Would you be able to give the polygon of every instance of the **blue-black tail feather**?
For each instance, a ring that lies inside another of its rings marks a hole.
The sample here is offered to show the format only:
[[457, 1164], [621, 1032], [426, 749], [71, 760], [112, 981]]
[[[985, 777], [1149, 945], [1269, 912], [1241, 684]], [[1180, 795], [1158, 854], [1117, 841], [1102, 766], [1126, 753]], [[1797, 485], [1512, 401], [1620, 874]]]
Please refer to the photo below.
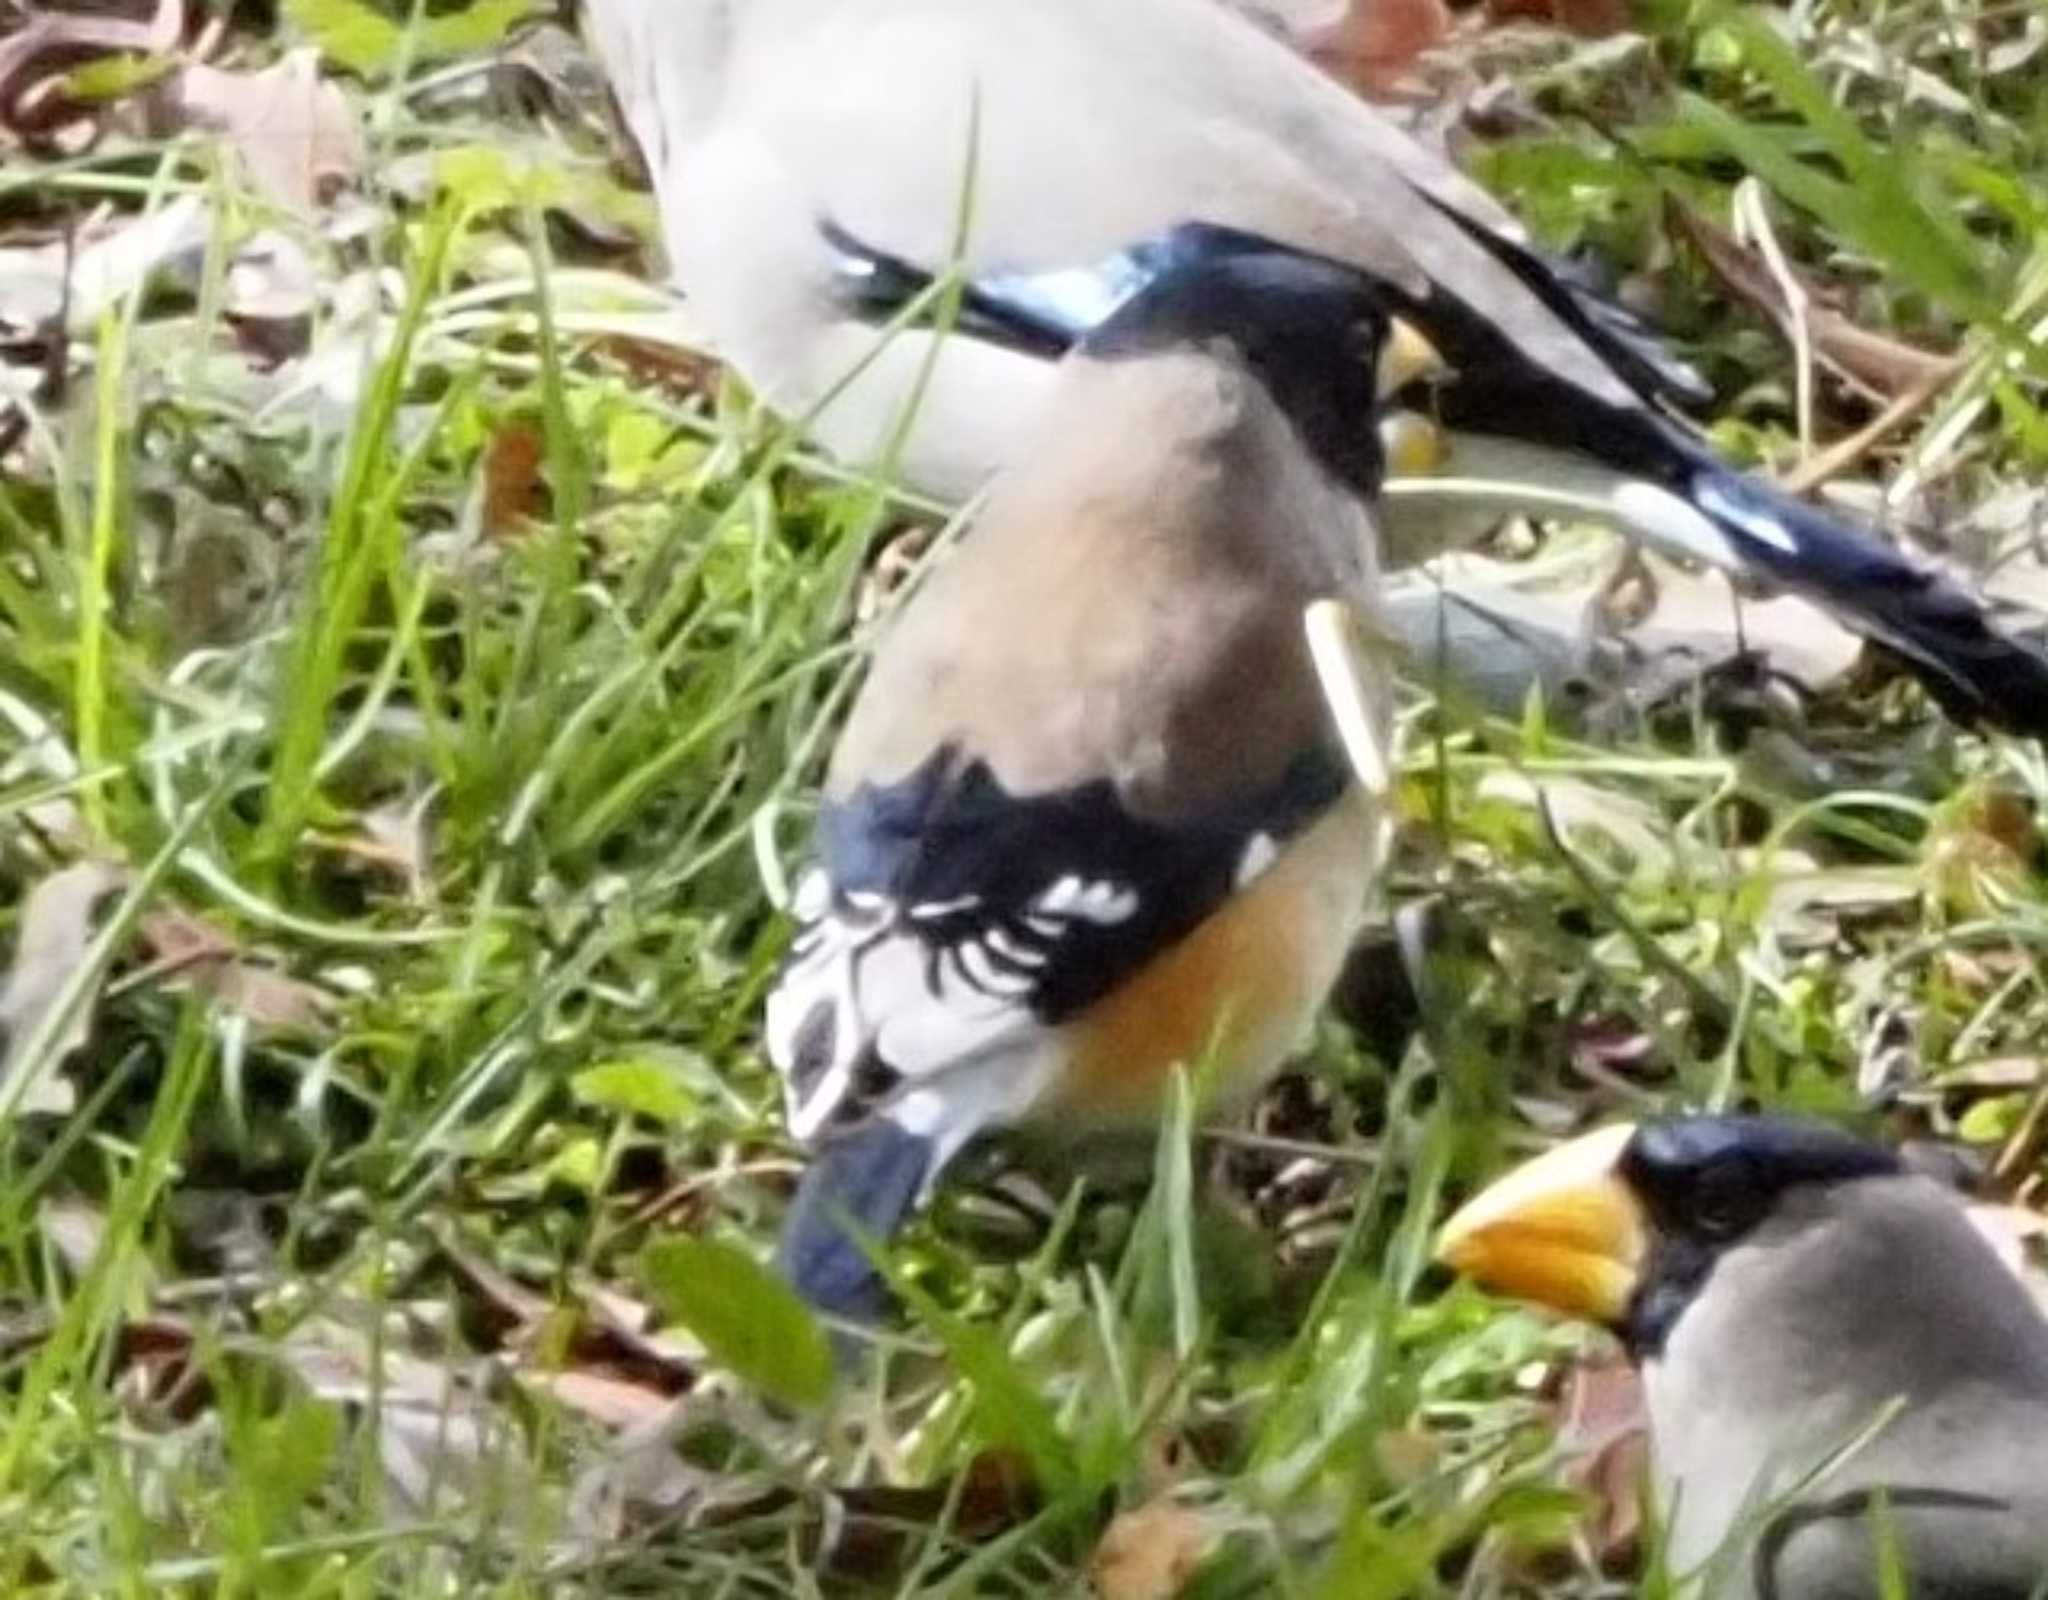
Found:
[[859, 1241], [889, 1239], [916, 1203], [931, 1172], [935, 1144], [879, 1116], [821, 1143], [807, 1168], [785, 1221], [777, 1253], [777, 1267], [805, 1301], [823, 1313], [862, 1323], [878, 1321], [890, 1308], [888, 1288]]
[[1821, 604], [1851, 629], [1876, 640], [1900, 656], [1947, 712], [1965, 722], [1989, 722], [2021, 735], [2048, 738], [2048, 651], [2002, 632], [1993, 624], [1982, 601], [1946, 576], [1817, 508], [1716, 462], [1701, 460], [1679, 488], [1684, 498], [1723, 531], [1747, 573]]
[[[1086, 290], [1082, 305], [1069, 307], [1054, 290], [1040, 288], [1036, 277], [987, 283], [976, 279], [963, 286], [952, 327], [960, 333], [1051, 361], [1063, 355], [1101, 312], [1092, 290]], [[863, 241], [828, 218], [818, 222], [818, 232], [833, 253], [833, 293], [843, 307], [860, 320], [880, 324], [894, 318], [931, 290], [937, 280], [932, 271]], [[1083, 285], [1094, 277], [1092, 271], [1073, 275]]]

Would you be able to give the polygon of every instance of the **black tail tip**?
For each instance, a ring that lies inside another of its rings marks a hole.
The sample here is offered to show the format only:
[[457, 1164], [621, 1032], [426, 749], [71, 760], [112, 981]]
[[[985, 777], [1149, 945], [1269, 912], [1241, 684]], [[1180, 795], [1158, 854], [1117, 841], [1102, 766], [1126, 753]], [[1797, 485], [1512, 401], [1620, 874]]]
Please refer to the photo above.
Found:
[[823, 1143], [803, 1177], [785, 1222], [777, 1254], [777, 1268], [802, 1298], [821, 1313], [864, 1324], [881, 1321], [891, 1309], [892, 1297], [863, 1244], [886, 1241], [917, 1202], [933, 1163], [933, 1142], [879, 1117]]

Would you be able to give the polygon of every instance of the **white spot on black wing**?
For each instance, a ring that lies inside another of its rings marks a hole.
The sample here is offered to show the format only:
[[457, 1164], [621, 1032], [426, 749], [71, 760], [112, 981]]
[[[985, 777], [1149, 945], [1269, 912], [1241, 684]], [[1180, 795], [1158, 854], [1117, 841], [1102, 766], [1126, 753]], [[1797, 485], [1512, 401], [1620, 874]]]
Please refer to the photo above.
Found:
[[1234, 886], [1240, 890], [1263, 874], [1279, 856], [1278, 846], [1270, 834], [1262, 832], [1253, 834], [1247, 842], [1238, 862], [1234, 876]]

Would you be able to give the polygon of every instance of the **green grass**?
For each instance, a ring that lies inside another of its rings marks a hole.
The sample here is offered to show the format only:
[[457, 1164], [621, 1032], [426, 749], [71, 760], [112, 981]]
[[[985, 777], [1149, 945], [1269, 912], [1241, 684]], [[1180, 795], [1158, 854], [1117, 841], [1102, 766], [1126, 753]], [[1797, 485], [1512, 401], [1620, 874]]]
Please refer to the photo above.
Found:
[[[2048, 898], [2040, 863], [2048, 770], [2037, 750], [1951, 735], [1908, 688], [1836, 698], [1776, 745], [1686, 711], [1594, 743], [1545, 712], [1478, 726], [1415, 702], [1396, 896], [1442, 893], [1485, 935], [1446, 972], [1427, 1027], [1379, 1056], [1338, 1020], [1239, 1137], [1211, 1144], [1182, 1112], [1163, 1131], [1154, 1193], [955, 1190], [893, 1258], [911, 1314], [847, 1388], [821, 1394], [812, 1339], [757, 1270], [796, 1169], [755, 1030], [783, 937], [761, 869], [800, 850], [814, 776], [883, 603], [870, 561], [881, 541], [942, 529], [945, 513], [817, 464], [726, 376], [683, 369], [641, 334], [658, 299], [619, 262], [574, 258], [544, 214], [578, 207], [645, 219], [585, 148], [514, 112], [428, 114], [387, 75], [350, 89], [380, 110], [377, 169], [420, 157], [425, 198], [375, 188], [376, 227], [344, 243], [269, 212], [204, 145], [106, 144], [81, 160], [15, 163], [0, 186], [0, 246], [96, 202], [207, 195], [217, 231], [208, 272], [260, 221], [296, 230], [323, 286], [386, 268], [378, 344], [325, 304], [306, 360], [267, 378], [237, 345], [214, 283], [160, 287], [101, 316], [63, 393], [38, 398], [0, 477], [0, 944], [21, 942], [30, 890], [84, 855], [135, 869], [14, 1040], [0, 1129], [0, 1587], [40, 1595], [1065, 1595], [1081, 1590], [1109, 1518], [1171, 1494], [1210, 1534], [1196, 1595], [1608, 1594], [1553, 1432], [1556, 1390], [1587, 1338], [1444, 1282], [1426, 1265], [1429, 1230], [1474, 1181], [1568, 1127], [1685, 1103], [1785, 1105], [1973, 1141], [2022, 1181], [2038, 1171]], [[1880, 326], [1980, 357], [1877, 467], [1933, 466], [1949, 419], [1975, 418], [1939, 468], [1961, 500], [2025, 480], [2043, 446], [2030, 358], [2000, 359], [2038, 310], [2048, 98], [2038, 66], [2002, 75], [1946, 49], [1908, 7], [1838, 9], [1784, 54], [1752, 27], [1670, 7], [1644, 52], [1546, 68], [1547, 129], [1490, 152], [1482, 167], [1548, 234], [1641, 265], [1662, 192], [1719, 208], [1746, 169], [1765, 179], [1786, 249]], [[1655, 267], [1660, 296], [1730, 400], [1724, 436], [1766, 463], [1789, 460], [1791, 373], [1784, 346], [1686, 259]], [[1900, 112], [1877, 82], [1820, 60], [1860, 29], [1926, 67], [1964, 107]], [[491, 38], [443, 28], [418, 61], [383, 33], [351, 35], [371, 73], [437, 69]], [[55, 1072], [75, 1090], [71, 1116], [23, 1110], [16, 1087]], [[1844, 432], [1864, 411], [1828, 390], [1822, 422]], [[731, 1329], [795, 1329], [747, 1357]], [[304, 5], [300, 27], [341, 26], [348, 7]], [[212, 945], [178, 944], [170, 911], [202, 923]], [[318, 403], [289, 389], [315, 363], [331, 387]]]

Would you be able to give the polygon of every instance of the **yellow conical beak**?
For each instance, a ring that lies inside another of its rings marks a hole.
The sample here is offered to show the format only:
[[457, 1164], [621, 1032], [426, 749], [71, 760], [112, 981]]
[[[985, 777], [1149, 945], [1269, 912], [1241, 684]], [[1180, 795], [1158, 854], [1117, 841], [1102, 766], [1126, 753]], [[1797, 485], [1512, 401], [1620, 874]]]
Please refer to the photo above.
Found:
[[1378, 356], [1377, 375], [1378, 394], [1384, 399], [1396, 394], [1415, 381], [1447, 375], [1450, 370], [1449, 365], [1431, 342], [1410, 323], [1395, 317], [1391, 322]]
[[1445, 1224], [1436, 1246], [1436, 1258], [1495, 1292], [1528, 1299], [1561, 1312], [1614, 1326], [1624, 1319], [1640, 1279], [1650, 1242], [1650, 1225], [1641, 1203], [1619, 1172], [1619, 1160], [1636, 1130], [1626, 1123], [1584, 1135], [1524, 1164], [1474, 1197]]
[[1382, 456], [1388, 477], [1424, 477], [1440, 472], [1449, 460], [1450, 443], [1445, 431], [1413, 410], [1395, 410], [1383, 414], [1378, 425]]

